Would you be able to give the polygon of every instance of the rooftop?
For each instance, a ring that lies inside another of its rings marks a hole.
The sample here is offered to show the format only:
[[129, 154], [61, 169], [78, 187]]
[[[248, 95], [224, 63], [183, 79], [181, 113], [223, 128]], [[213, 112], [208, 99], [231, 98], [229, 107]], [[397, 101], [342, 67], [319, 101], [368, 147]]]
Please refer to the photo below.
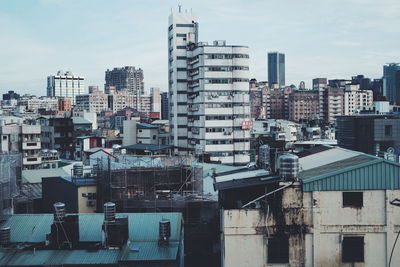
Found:
[[132, 145], [121, 147], [129, 150], [140, 150], [142, 151], [147, 150], [152, 152], [154, 151], [158, 151], [168, 149], [172, 147], [169, 145], [148, 144], [135, 144], [133, 145]]
[[[181, 213], [118, 213], [117, 216], [128, 216], [128, 221], [129, 241], [128, 246], [119, 250], [113, 250], [99, 249], [91, 251], [79, 249], [73, 250], [41, 250], [37, 249], [34, 253], [32, 250], [0, 250], [0, 266], [57, 265], [62, 265], [89, 264], [93, 265], [100, 264], [115, 264], [119, 261], [160, 261], [173, 260], [177, 259], [179, 247], [181, 241], [182, 217]], [[53, 214], [19, 214], [9, 216], [0, 226], [9, 226], [11, 229], [11, 243], [23, 243], [27, 245], [30, 243], [45, 243], [46, 239], [46, 234], [50, 233], [51, 225], [53, 222]], [[102, 242], [102, 226], [104, 219], [104, 214], [100, 213], [94, 214], [79, 214], [79, 238], [80, 242]], [[160, 247], [158, 244], [159, 236], [159, 222], [163, 219], [169, 219], [171, 223], [171, 235], [169, 245]]]

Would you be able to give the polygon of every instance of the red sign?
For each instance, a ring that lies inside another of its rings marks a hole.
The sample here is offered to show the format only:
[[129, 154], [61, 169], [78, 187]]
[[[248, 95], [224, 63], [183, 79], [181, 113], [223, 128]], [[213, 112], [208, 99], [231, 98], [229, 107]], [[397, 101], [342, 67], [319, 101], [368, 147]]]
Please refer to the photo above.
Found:
[[242, 124], [242, 130], [245, 130], [252, 129], [253, 123], [252, 121], [243, 121]]
[[160, 112], [150, 112], [149, 115], [150, 118], [160, 118]]

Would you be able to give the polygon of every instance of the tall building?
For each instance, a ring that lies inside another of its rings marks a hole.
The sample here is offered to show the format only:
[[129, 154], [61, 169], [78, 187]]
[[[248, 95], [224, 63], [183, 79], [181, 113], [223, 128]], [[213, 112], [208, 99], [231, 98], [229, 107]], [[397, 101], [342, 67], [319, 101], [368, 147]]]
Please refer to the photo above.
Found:
[[273, 84], [277, 84], [279, 88], [285, 85], [285, 54], [277, 52], [269, 52], [268, 55], [268, 81], [272, 88]]
[[75, 96], [80, 94], [84, 94], [85, 90], [84, 89], [84, 77], [80, 76], [74, 76], [71, 72], [67, 71], [68, 72], [57, 71], [57, 75], [49, 76], [47, 78], [47, 96], [54, 97], [67, 97], [72, 99], [72, 103], [75, 104]]
[[161, 103], [160, 88], [150, 88], [151, 102], [151, 112], [156, 112], [161, 113]]
[[169, 41], [169, 84], [171, 143], [177, 148], [176, 152], [183, 154], [190, 152], [199, 155], [208, 154], [212, 160], [221, 161], [222, 163], [239, 165], [249, 163], [250, 135], [249, 76], [249, 60], [248, 47], [226, 45], [225, 41], [216, 41], [212, 44], [198, 42], [198, 25], [196, 17], [190, 13], [170, 14], [168, 35]]
[[388, 64], [383, 66], [383, 93], [387, 100], [388, 101], [393, 102], [400, 103], [400, 64], [398, 63], [390, 63]]
[[168, 96], [168, 92], [163, 92], [160, 94], [161, 98], [161, 119], [164, 120], [169, 120], [169, 109]]
[[105, 88], [110, 86], [114, 86], [117, 91], [125, 90], [131, 93], [136, 95], [140, 95], [144, 94], [144, 85], [143, 78], [144, 80], [143, 70], [140, 68], [137, 69], [133, 66], [126, 66], [119, 68], [115, 68], [112, 70], [107, 69], [105, 73]]
[[371, 79], [366, 77], [363, 75], [358, 75], [356, 76], [352, 76], [352, 84], [359, 84], [359, 89], [362, 90], [367, 90], [371, 89]]
[[3, 94], [3, 100], [10, 100], [14, 99], [18, 100], [20, 97], [21, 96], [13, 91], [8, 91], [8, 93]]

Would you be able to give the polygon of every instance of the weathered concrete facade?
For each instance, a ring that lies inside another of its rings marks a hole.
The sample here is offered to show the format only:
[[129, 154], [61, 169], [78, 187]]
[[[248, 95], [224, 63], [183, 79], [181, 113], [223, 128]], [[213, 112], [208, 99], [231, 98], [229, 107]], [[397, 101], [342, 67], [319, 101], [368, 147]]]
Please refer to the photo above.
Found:
[[[394, 199], [400, 195], [400, 190], [371, 190], [357, 191], [362, 193], [362, 207], [346, 206], [343, 200], [343, 191], [318, 191], [304, 192], [300, 183], [294, 183], [293, 185], [268, 197], [268, 206], [254, 209], [235, 209], [223, 210], [221, 216], [222, 224], [222, 258], [223, 266], [316, 266], [388, 266], [391, 252], [397, 234], [400, 230], [400, 208], [390, 205], [389, 201]], [[288, 236], [288, 261], [284, 263], [272, 263], [268, 256], [271, 249], [267, 246], [274, 236]], [[345, 249], [343, 240], [348, 237], [359, 237], [363, 242], [363, 262], [343, 262], [343, 254]], [[400, 244], [394, 249], [391, 266], [400, 266]]]

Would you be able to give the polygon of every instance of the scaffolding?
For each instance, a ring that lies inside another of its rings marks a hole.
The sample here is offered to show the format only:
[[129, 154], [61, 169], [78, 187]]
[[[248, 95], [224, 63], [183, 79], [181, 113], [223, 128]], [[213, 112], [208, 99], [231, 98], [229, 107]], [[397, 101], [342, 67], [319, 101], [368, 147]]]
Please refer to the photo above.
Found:
[[93, 175], [97, 176], [98, 186], [98, 194], [102, 196], [102, 202], [109, 201], [119, 203], [123, 209], [127, 209], [135, 207], [154, 208], [154, 210], [171, 206], [171, 209], [180, 205], [184, 206], [186, 200], [203, 200], [203, 176], [202, 167], [195, 164], [194, 158], [190, 156], [180, 157], [157, 157], [123, 156], [116, 159], [108, 158], [107, 160], [99, 159], [93, 167], [94, 172]]
[[21, 175], [21, 153], [15, 153], [1, 154], [0, 152], [0, 218], [4, 215], [8, 215], [13, 213], [13, 199], [18, 196], [18, 184], [20, 183]]

